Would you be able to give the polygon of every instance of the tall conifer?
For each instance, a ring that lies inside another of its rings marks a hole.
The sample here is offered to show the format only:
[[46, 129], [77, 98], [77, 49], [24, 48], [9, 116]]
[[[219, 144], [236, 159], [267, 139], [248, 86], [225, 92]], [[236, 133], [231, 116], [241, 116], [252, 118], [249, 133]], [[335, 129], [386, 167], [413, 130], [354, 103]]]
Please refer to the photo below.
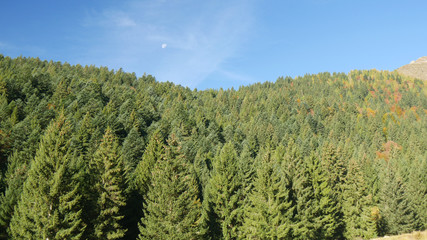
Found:
[[413, 208], [406, 194], [406, 184], [390, 162], [385, 170], [384, 174], [382, 177], [382, 186], [380, 194], [380, 211], [385, 223], [381, 232], [379, 233], [392, 234], [396, 234], [409, 232], [414, 229], [415, 222], [413, 221], [416, 216]]
[[152, 171], [151, 181], [146, 198], [145, 216], [141, 219], [139, 239], [165, 239], [188, 240], [201, 238], [201, 221], [202, 207], [199, 198], [199, 192], [196, 180], [189, 161], [187, 160], [174, 136], [171, 136], [168, 142], [165, 153], [159, 161], [157, 161]]
[[132, 189], [137, 189], [142, 196], [145, 196], [148, 190], [151, 183], [151, 172], [153, 168], [157, 161], [158, 161], [163, 157], [164, 153], [164, 145], [159, 132], [155, 132], [151, 138], [146, 148], [141, 161], [140, 160], [133, 173]]
[[287, 176], [281, 170], [278, 160], [273, 159], [268, 152], [263, 158], [261, 163], [258, 168], [253, 191], [249, 194], [250, 205], [245, 210], [245, 216], [243, 226], [243, 237], [246, 239], [292, 239], [292, 227], [293, 209], [292, 202], [290, 198], [290, 182]]
[[97, 176], [95, 187], [97, 198], [98, 216], [95, 221], [94, 234], [97, 239], [122, 239], [126, 231], [121, 225], [119, 221], [123, 219], [120, 209], [125, 205], [125, 199], [122, 192], [124, 179], [123, 163], [119, 154], [118, 146], [118, 142], [111, 129], [108, 127], [100, 145], [96, 151], [92, 160], [93, 175]]
[[[210, 230], [210, 234], [216, 236], [223, 236], [220, 238], [229, 239], [236, 239], [239, 234], [238, 230], [242, 224], [240, 216], [241, 212], [241, 202], [238, 201], [241, 199], [241, 182], [238, 166], [238, 159], [232, 143], [228, 142], [222, 149], [214, 161], [212, 175], [207, 189], [208, 211], [212, 211], [214, 216], [209, 223]], [[218, 228], [218, 224], [222, 232], [213, 232], [213, 230]]]
[[15, 209], [15, 213], [11, 221], [10, 230], [13, 239], [80, 239], [85, 228], [81, 219], [81, 208], [80, 204], [81, 198], [78, 194], [79, 184], [73, 180], [73, 173], [77, 170], [70, 167], [73, 165], [69, 147], [70, 145], [70, 125], [65, 119], [64, 115], [61, 113], [57, 120], [50, 124], [41, 142], [35, 158], [29, 171], [27, 180], [24, 184], [23, 192], [19, 202]]
[[376, 236], [376, 227], [371, 215], [373, 209], [372, 196], [367, 193], [367, 186], [358, 164], [354, 158], [349, 161], [348, 172], [346, 178], [344, 187], [342, 208], [343, 212], [343, 219], [345, 223], [345, 229], [344, 236], [348, 239], [355, 239], [357, 238], [370, 239]]

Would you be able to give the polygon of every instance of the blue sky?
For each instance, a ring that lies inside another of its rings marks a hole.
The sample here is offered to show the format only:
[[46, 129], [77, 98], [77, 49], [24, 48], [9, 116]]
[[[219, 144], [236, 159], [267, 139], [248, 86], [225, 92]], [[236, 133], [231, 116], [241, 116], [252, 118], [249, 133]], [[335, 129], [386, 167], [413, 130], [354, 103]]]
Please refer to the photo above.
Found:
[[257, 82], [274, 81], [280, 76], [295, 76], [326, 71], [333, 72], [348, 72], [353, 69], [376, 69], [393, 70], [419, 57], [427, 55], [427, 0], [401, 0], [284, 0], [280, 1], [242, 0], [215, 1], [177, 0], [111, 0], [41, 1], [3, 0], [0, 9], [0, 54], [13, 57], [22, 56], [65, 62], [72, 64], [103, 66], [135, 73], [139, 76], [145, 73], [154, 75], [158, 81], [171, 81], [181, 85], [199, 89], [237, 87]]

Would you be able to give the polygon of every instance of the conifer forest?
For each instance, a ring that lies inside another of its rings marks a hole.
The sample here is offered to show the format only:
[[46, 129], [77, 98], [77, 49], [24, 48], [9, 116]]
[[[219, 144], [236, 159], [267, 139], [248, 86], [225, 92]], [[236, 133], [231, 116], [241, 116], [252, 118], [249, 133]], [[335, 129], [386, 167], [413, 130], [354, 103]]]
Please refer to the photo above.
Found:
[[159, 82], [151, 75], [137, 76], [132, 73], [100, 67], [75, 65], [24, 57], [11, 58], [0, 54], [0, 239], [151, 239], [179, 240], [204, 239], [366, 239], [427, 229], [427, 82], [402, 75], [394, 71], [354, 70], [349, 73], [322, 73], [297, 77], [280, 77], [274, 82], [259, 83], [234, 89], [199, 90], [187, 88], [168, 82]]

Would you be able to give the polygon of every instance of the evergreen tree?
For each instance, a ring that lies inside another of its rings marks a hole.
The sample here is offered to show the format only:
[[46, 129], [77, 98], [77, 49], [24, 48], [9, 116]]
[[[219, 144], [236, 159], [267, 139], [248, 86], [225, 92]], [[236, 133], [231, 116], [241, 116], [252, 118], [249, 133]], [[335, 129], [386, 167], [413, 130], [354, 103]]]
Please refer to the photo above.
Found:
[[414, 220], [416, 216], [411, 205], [411, 203], [406, 195], [406, 186], [402, 179], [390, 163], [389, 162], [382, 178], [382, 186], [380, 194], [380, 212], [384, 222], [380, 230], [380, 234], [397, 234], [409, 232], [414, 229]]
[[126, 231], [121, 225], [119, 221], [123, 219], [120, 209], [125, 205], [125, 199], [122, 192], [124, 181], [123, 163], [119, 154], [118, 142], [111, 129], [107, 128], [104, 136], [100, 145], [96, 151], [92, 160], [92, 173], [97, 177], [95, 186], [95, 190], [98, 197], [97, 203], [98, 211], [98, 216], [95, 221], [94, 234], [97, 239], [122, 239]]
[[9, 156], [8, 161], [7, 170], [4, 176], [4, 181], [5, 191], [0, 196], [0, 239], [2, 235], [7, 238], [6, 230], [8, 229], [10, 221], [13, 215], [14, 208], [19, 200], [23, 189], [23, 184], [27, 177], [30, 163], [34, 156], [39, 144], [41, 128], [37, 123], [37, 119], [33, 119], [28, 117], [16, 125], [13, 134], [15, 139], [14, 144], [16, 147], [14, 152]]
[[28, 173], [28, 177], [25, 183], [21, 197], [15, 209], [15, 213], [11, 220], [10, 228], [10, 232], [13, 239], [80, 239], [85, 228], [81, 218], [80, 202], [81, 198], [78, 194], [79, 185], [73, 178], [73, 174], [77, 169], [71, 169], [73, 158], [72, 160], [70, 152], [70, 125], [65, 119], [64, 115], [61, 113], [57, 120], [50, 124], [41, 142], [35, 158]]
[[22, 155], [17, 152], [14, 152], [9, 159], [8, 169], [5, 175], [6, 177], [6, 189], [4, 193], [0, 195], [0, 239], [8, 239], [7, 228], [8, 230], [9, 226], [14, 211], [14, 208], [19, 200], [23, 189], [23, 184], [27, 178], [28, 168], [28, 164], [22, 163]]
[[[164, 151], [164, 145], [158, 132], [155, 132], [151, 138], [146, 148], [141, 161], [139, 161], [133, 172], [128, 172], [127, 201], [126, 207], [124, 208], [125, 214], [124, 224], [128, 227], [128, 231], [126, 234], [126, 238], [131, 239], [136, 239], [139, 233], [138, 224], [143, 216], [143, 205], [146, 206], [145, 202], [147, 193], [151, 182], [151, 172], [156, 162], [163, 157]], [[141, 198], [143, 203], [141, 205]], [[133, 146], [137, 146], [132, 144]]]
[[124, 206], [123, 211], [124, 214], [123, 225], [127, 230], [125, 237], [125, 239], [136, 239], [139, 233], [138, 224], [142, 216], [141, 200], [141, 196], [140, 192], [134, 184], [135, 170], [141, 159], [142, 158], [145, 146], [142, 136], [140, 134], [137, 126], [134, 126], [130, 131], [124, 141], [121, 149], [121, 153], [124, 165], [125, 171], [125, 175], [126, 189], [125, 193], [126, 197], [126, 206]]
[[[248, 196], [252, 191], [254, 187], [254, 180], [256, 177], [256, 169], [260, 161], [256, 161], [251, 157], [247, 147], [246, 144], [243, 148], [242, 152], [239, 157], [238, 162], [239, 171], [241, 182], [241, 199], [238, 201], [240, 202], [242, 206], [246, 206], [250, 201]], [[241, 215], [243, 218], [243, 213], [242, 211]], [[243, 207], [241, 210], [244, 211]]]
[[128, 178], [131, 178], [131, 173], [133, 172], [137, 165], [140, 161], [144, 151], [144, 147], [145, 147], [144, 141], [139, 132], [138, 127], [134, 126], [130, 131], [123, 143], [123, 146], [121, 152], [124, 163], [128, 172]]
[[[335, 213], [333, 214], [335, 227], [334, 234], [334, 239], [342, 239], [344, 231], [345, 226], [343, 220], [343, 214], [342, 207], [344, 186], [346, 185], [345, 180], [347, 173], [346, 163], [343, 158], [343, 156], [340, 151], [340, 149], [336, 149], [334, 145], [328, 142], [326, 142], [323, 147], [322, 152], [321, 166], [323, 171], [327, 172], [328, 184], [331, 190], [329, 196], [334, 203], [335, 201]], [[328, 139], [332, 139], [332, 134], [330, 134]]]
[[374, 220], [371, 215], [372, 210], [374, 209], [372, 203], [372, 196], [367, 194], [367, 187], [361, 171], [358, 164], [354, 158], [349, 161], [348, 172], [345, 181], [343, 196], [343, 203], [342, 207], [343, 213], [343, 217], [345, 224], [345, 229], [344, 236], [348, 239], [354, 239], [358, 238], [369, 239], [376, 237], [376, 226]]
[[[225, 144], [213, 163], [213, 168], [207, 191], [207, 211], [212, 211], [213, 218], [209, 220], [209, 231], [211, 236], [222, 236], [219, 238], [228, 239], [236, 239], [239, 234], [238, 230], [241, 225], [241, 202], [238, 201], [241, 199], [241, 187], [242, 181], [239, 173], [237, 156], [232, 143], [230, 142]], [[215, 232], [219, 225], [220, 232]]]
[[91, 123], [91, 117], [89, 113], [86, 113], [83, 118], [80, 122], [78, 128], [75, 132], [74, 137], [73, 135], [72, 145], [74, 152], [75, 150], [75, 155], [83, 157], [86, 161], [93, 154], [96, 149], [92, 145], [90, 141], [94, 130], [93, 126]]
[[427, 153], [425, 153], [423, 157], [419, 157], [418, 161], [416, 161], [414, 165], [412, 165], [414, 169], [411, 175], [410, 181], [411, 191], [409, 191], [409, 196], [413, 197], [412, 202], [415, 208], [415, 212], [419, 218], [419, 226], [417, 226], [418, 230], [427, 229], [427, 214], [427, 173], [426, 175], [427, 169]]
[[99, 139], [95, 140], [93, 134], [95, 131], [90, 114], [86, 113], [78, 123], [74, 132], [71, 142], [71, 147], [73, 152], [73, 156], [76, 160], [76, 166], [80, 171], [78, 178], [81, 187], [79, 191], [82, 197], [81, 203], [83, 212], [82, 216], [82, 220], [87, 223], [86, 230], [82, 238], [86, 239], [93, 235], [94, 230], [93, 221], [97, 218], [99, 213], [97, 210], [97, 198], [95, 186], [99, 176], [95, 174], [93, 174], [90, 168], [91, 159], [99, 144], [98, 145]]
[[305, 163], [302, 171], [302, 175], [297, 178], [295, 185], [295, 192], [297, 204], [297, 222], [294, 235], [296, 239], [337, 239], [336, 236], [340, 234], [338, 231], [340, 222], [337, 222], [337, 216], [339, 213], [337, 205], [337, 201], [334, 197], [331, 187], [329, 184], [328, 174], [322, 167], [319, 160], [316, 156], [312, 155], [304, 159]]
[[152, 176], [151, 172], [157, 161], [158, 161], [163, 157], [164, 153], [164, 145], [161, 137], [159, 132], [155, 132], [151, 138], [146, 148], [141, 161], [140, 161], [136, 167], [132, 177], [133, 181], [131, 184], [133, 189], [137, 189], [141, 195], [141, 196], [145, 196], [151, 184], [151, 176]]
[[250, 205], [245, 210], [245, 216], [242, 228], [244, 239], [292, 239], [292, 227], [293, 209], [292, 202], [290, 198], [290, 182], [287, 176], [281, 170], [278, 159], [273, 159], [268, 152], [263, 158], [259, 168], [258, 168], [253, 191], [249, 194]]
[[314, 198], [314, 190], [312, 184], [312, 175], [310, 171], [309, 165], [296, 153], [296, 155], [292, 156], [290, 164], [291, 163], [290, 167], [295, 167], [295, 170], [293, 174], [293, 185], [292, 189], [294, 193], [294, 200], [296, 208], [295, 214], [294, 214], [296, 222], [294, 228], [294, 238], [303, 240], [304, 239], [315, 239], [316, 235], [316, 227], [315, 216], [318, 215], [317, 212], [316, 205], [317, 203]]
[[200, 239], [202, 234], [201, 223], [202, 206], [198, 197], [199, 193], [196, 180], [190, 164], [183, 153], [180, 146], [172, 134], [168, 142], [165, 153], [159, 161], [157, 161], [152, 171], [151, 181], [146, 198], [145, 216], [141, 219], [139, 239], [178, 239], [176, 240]]
[[251, 153], [246, 145], [244, 145], [243, 149], [239, 157], [238, 165], [239, 167], [239, 173], [241, 174], [242, 184], [242, 195], [245, 196], [250, 193], [253, 188], [253, 182], [256, 176], [256, 170], [257, 162], [251, 157]]

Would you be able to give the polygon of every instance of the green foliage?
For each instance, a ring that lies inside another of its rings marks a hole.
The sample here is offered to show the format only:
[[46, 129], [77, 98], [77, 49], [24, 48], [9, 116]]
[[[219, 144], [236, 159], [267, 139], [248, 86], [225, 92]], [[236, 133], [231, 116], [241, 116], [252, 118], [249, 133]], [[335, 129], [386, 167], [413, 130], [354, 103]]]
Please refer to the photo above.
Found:
[[278, 159], [273, 159], [268, 152], [263, 158], [258, 168], [253, 190], [249, 194], [250, 203], [245, 209], [245, 213], [244, 222], [242, 228], [242, 239], [292, 239], [293, 217], [293, 205], [290, 194], [290, 179], [281, 169]]
[[384, 173], [382, 180], [383, 187], [379, 197], [381, 198], [380, 209], [384, 223], [381, 230], [380, 228], [380, 233], [389, 233], [395, 235], [399, 233], [410, 233], [414, 226], [416, 215], [412, 206], [412, 201], [411, 203], [406, 194], [406, 186], [401, 177], [392, 166], [388, 165]]
[[367, 194], [367, 186], [357, 162], [352, 158], [349, 163], [347, 175], [345, 181], [343, 196], [343, 202], [342, 206], [343, 212], [343, 219], [345, 223], [345, 229], [344, 236], [348, 239], [354, 239], [358, 238], [369, 239], [376, 237], [375, 212], [375, 208], [373, 205], [372, 196]]
[[13, 215], [14, 208], [19, 200], [23, 189], [23, 184], [27, 176], [28, 170], [28, 165], [22, 162], [22, 155], [16, 152], [10, 157], [10, 161], [8, 170], [6, 173], [6, 189], [4, 193], [0, 197], [0, 224], [1, 228], [0, 237], [2, 239], [7, 239], [7, 230], [9, 226], [11, 219]]
[[133, 188], [137, 189], [142, 196], [145, 196], [148, 191], [149, 187], [151, 184], [151, 172], [155, 165], [163, 156], [165, 151], [164, 149], [164, 145], [161, 139], [159, 134], [155, 133], [151, 138], [146, 148], [142, 160], [138, 164], [133, 174]]
[[[179, 236], [196, 232], [193, 238], [220, 239], [235, 239], [243, 236], [245, 215], [256, 216], [253, 206], [263, 199], [259, 185], [270, 183], [263, 193], [277, 189], [277, 196], [292, 204], [277, 224], [286, 220], [292, 239], [334, 239], [357, 238], [427, 229], [427, 191], [427, 86], [425, 82], [400, 75], [396, 72], [356, 70], [349, 73], [322, 73], [297, 77], [280, 77], [274, 82], [257, 83], [235, 89], [198, 91], [165, 82], [157, 82], [153, 76], [145, 75], [138, 78], [133, 74], [112, 70], [105, 67], [85, 66], [22, 57], [14, 58], [0, 56], [0, 238], [13, 239], [32, 231], [38, 234], [27, 238], [42, 239], [43, 234], [51, 234], [50, 226], [59, 226], [57, 219], [65, 217], [79, 226], [69, 232], [55, 231], [64, 238], [96, 239], [95, 230], [112, 215], [105, 214], [98, 219], [101, 209], [115, 209], [117, 228], [128, 230], [121, 239], [136, 239], [139, 234], [138, 221], [145, 232], [144, 221], [157, 219], [154, 196], [162, 190], [179, 188], [179, 182], [164, 180], [169, 176], [190, 176], [185, 185], [192, 191], [170, 197], [170, 205], [178, 201], [185, 203], [185, 196], [198, 200], [194, 206], [176, 209], [187, 223], [197, 221], [196, 225], [181, 231]], [[122, 173], [116, 174], [91, 164], [100, 153], [115, 151], [114, 161]], [[107, 201], [107, 189], [102, 190], [100, 183], [111, 174], [116, 192], [121, 196], [116, 203]], [[111, 149], [107, 151], [102, 139], [107, 127], [115, 139]], [[277, 169], [271, 169], [262, 159], [269, 152]], [[156, 225], [146, 225], [151, 233], [163, 233], [166, 228]], [[172, 135], [180, 147], [167, 146], [165, 151], [165, 139]], [[177, 220], [165, 215], [169, 226], [178, 226]], [[262, 216], [281, 216], [276, 210]], [[270, 178], [263, 174], [258, 171], [272, 172]], [[70, 198], [67, 204], [60, 199]], [[161, 209], [166, 209], [166, 198]]]
[[296, 197], [297, 221], [295, 229], [295, 238], [300, 239], [335, 239], [343, 232], [340, 232], [341, 219], [339, 217], [340, 213], [337, 199], [335, 198], [328, 180], [328, 174], [321, 166], [319, 160], [316, 156], [313, 155], [304, 159], [303, 170], [300, 176], [295, 179], [295, 193]]
[[122, 239], [126, 231], [121, 225], [120, 222], [124, 217], [121, 213], [120, 209], [125, 205], [125, 198], [123, 194], [124, 178], [123, 162], [119, 154], [118, 142], [111, 129], [108, 127], [100, 145], [96, 151], [92, 160], [92, 174], [97, 176], [97, 181], [94, 190], [96, 191], [97, 199], [98, 216], [94, 222], [95, 223], [94, 232], [95, 239]]
[[241, 202], [238, 201], [241, 199], [241, 190], [242, 180], [240, 177], [238, 165], [238, 159], [232, 143], [226, 143], [214, 159], [212, 174], [207, 191], [207, 199], [208, 209], [213, 212], [215, 217], [211, 219], [209, 225], [211, 232], [216, 229], [215, 225], [219, 225], [222, 232], [210, 233], [212, 234], [220, 236], [225, 239], [236, 239], [239, 234], [238, 230], [242, 223], [241, 216]]
[[152, 176], [146, 200], [145, 215], [141, 220], [139, 239], [180, 239], [184, 240], [201, 238], [201, 215], [202, 205], [199, 198], [197, 183], [189, 163], [182, 151], [180, 145], [172, 135], [169, 140], [164, 154], [161, 159], [157, 161], [152, 171]]
[[134, 170], [141, 159], [142, 156], [144, 152], [144, 148], [145, 146], [143, 138], [142, 138], [137, 127], [133, 127], [129, 132], [129, 133], [123, 143], [123, 146], [121, 151], [123, 160], [129, 174], [130, 175]]
[[10, 228], [10, 232], [13, 239], [80, 239], [85, 228], [81, 218], [82, 213], [79, 204], [81, 197], [78, 193], [79, 184], [74, 181], [73, 176], [74, 169], [71, 168], [73, 160], [70, 153], [70, 125], [62, 114], [48, 127], [41, 142], [35, 158], [28, 173], [28, 177], [24, 184], [22, 195], [15, 209], [15, 212], [11, 220]]

